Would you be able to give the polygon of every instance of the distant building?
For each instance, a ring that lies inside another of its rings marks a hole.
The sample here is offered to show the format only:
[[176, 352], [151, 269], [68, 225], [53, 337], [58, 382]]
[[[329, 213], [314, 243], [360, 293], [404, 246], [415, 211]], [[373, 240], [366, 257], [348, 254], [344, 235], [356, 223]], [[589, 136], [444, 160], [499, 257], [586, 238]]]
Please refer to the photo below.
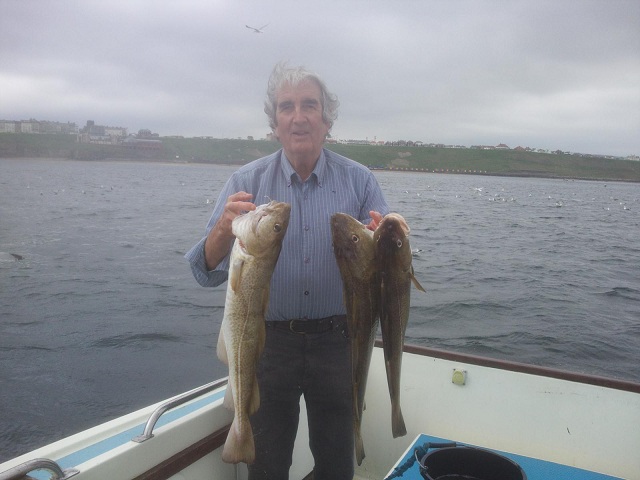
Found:
[[77, 134], [78, 129], [75, 123], [67, 122], [67, 123], [47, 121], [41, 121], [34, 119], [27, 120], [21, 120], [17, 121], [13, 120], [0, 120], [0, 133], [18, 133], [41, 134]]
[[105, 125], [104, 129], [105, 135], [107, 135], [111, 137], [115, 137], [123, 139], [126, 138], [127, 134], [127, 129], [122, 127], [106, 127]]
[[130, 150], [151, 152], [155, 151], [159, 151], [163, 148], [162, 140], [156, 139], [128, 137], [122, 141], [122, 146]]
[[134, 150], [138, 152], [147, 153], [159, 152], [163, 147], [163, 143], [159, 138], [159, 134], [151, 132], [149, 129], [140, 129], [137, 135], [131, 135], [129, 136], [121, 142], [122, 146], [130, 150]]
[[35, 120], [31, 120], [27, 121], [21, 121], [16, 123], [20, 131], [15, 133], [40, 133], [39, 122]]
[[76, 124], [71, 122], [64, 123], [60, 122], [44, 121], [39, 121], [39, 129], [41, 134], [78, 134], [78, 128]]
[[18, 123], [14, 121], [0, 120], [0, 133], [16, 133], [17, 124]]
[[85, 126], [79, 130], [77, 141], [80, 143], [105, 144], [120, 144], [127, 137], [127, 129], [122, 127], [113, 127], [98, 125], [97, 126], [93, 120], [88, 120]]

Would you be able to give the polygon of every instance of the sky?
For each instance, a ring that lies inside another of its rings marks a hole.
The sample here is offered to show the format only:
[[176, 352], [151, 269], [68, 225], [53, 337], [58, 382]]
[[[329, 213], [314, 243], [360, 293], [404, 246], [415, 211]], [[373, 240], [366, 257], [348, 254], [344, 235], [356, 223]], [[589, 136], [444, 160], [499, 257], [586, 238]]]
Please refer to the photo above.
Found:
[[[270, 131], [263, 106], [268, 76], [276, 63], [283, 61], [316, 71], [340, 101], [339, 115], [330, 134], [337, 139], [404, 140], [463, 145], [508, 145], [586, 153], [625, 156], [640, 153], [640, 0], [415, 0], [309, 0], [108, 0], [0, 0], [0, 119], [73, 122], [82, 128], [89, 119], [100, 125], [126, 127], [131, 134], [143, 128], [162, 135], [264, 138]], [[257, 34], [245, 26], [265, 27]]]

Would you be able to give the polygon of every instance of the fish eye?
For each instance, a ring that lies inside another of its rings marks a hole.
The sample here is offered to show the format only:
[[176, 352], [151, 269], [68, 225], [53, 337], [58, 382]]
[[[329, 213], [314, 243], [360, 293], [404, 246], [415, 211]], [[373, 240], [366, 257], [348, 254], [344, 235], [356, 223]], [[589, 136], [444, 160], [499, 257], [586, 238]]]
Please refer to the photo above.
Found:
[[354, 243], [357, 243], [359, 241], [359, 237], [355, 234], [353, 234], [351, 238]]
[[398, 239], [396, 243], [397, 243], [398, 248], [401, 248], [403, 243], [402, 240]]
[[282, 229], [282, 225], [277, 223], [273, 226], [275, 232], [280, 232]]

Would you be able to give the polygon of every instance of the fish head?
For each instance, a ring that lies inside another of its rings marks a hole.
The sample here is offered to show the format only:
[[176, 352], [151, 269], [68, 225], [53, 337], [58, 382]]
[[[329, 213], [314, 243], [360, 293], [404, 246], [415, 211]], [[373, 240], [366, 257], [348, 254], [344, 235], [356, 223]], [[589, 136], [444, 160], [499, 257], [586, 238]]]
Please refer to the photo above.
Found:
[[409, 226], [406, 221], [400, 214], [394, 213], [388, 213], [381, 221], [374, 234], [374, 239], [377, 251], [381, 254], [386, 257], [399, 255], [411, 259], [411, 251], [408, 237], [410, 232]]
[[373, 232], [360, 222], [346, 213], [335, 213], [331, 218], [332, 243], [333, 243], [334, 254], [340, 268], [348, 268], [355, 273], [359, 270], [363, 274], [374, 265], [375, 250], [373, 239]]
[[234, 219], [232, 225], [232, 231], [241, 244], [243, 249], [250, 255], [255, 256], [261, 256], [275, 250], [279, 253], [282, 242], [287, 230], [289, 222], [291, 208], [290, 204], [282, 202], [270, 201], [269, 203], [260, 205], [254, 210], [239, 216]]

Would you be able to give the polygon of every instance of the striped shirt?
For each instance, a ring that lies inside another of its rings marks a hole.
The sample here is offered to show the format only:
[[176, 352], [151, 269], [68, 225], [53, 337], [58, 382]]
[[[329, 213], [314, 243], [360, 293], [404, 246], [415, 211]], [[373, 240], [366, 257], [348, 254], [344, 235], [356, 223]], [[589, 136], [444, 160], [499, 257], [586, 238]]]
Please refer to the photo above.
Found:
[[[332, 214], [338, 212], [346, 213], [366, 224], [370, 221], [369, 210], [379, 211], [384, 216], [390, 210], [375, 177], [369, 169], [354, 161], [323, 148], [315, 168], [310, 177], [303, 183], [281, 150], [247, 164], [232, 174], [221, 191], [206, 229], [207, 235], [221, 215], [228, 197], [241, 190], [253, 194], [253, 202], [257, 205], [273, 200], [290, 203], [292, 207], [288, 229], [283, 241], [282, 250], [271, 281], [270, 298], [266, 320], [283, 320], [299, 318], [317, 319], [345, 313], [341, 277], [332, 249], [330, 219]], [[207, 271], [204, 258], [205, 235], [185, 256], [197, 281], [204, 286], [216, 286], [227, 280], [230, 252], [214, 270]]]

